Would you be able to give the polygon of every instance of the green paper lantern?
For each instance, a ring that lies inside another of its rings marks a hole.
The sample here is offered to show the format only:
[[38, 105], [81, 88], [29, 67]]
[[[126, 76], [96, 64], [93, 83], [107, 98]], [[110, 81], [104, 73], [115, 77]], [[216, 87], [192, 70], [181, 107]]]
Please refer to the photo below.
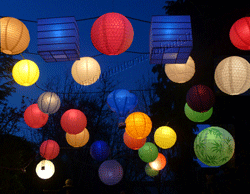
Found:
[[214, 127], [209, 127], [203, 130], [199, 133], [195, 139], [194, 144], [194, 150], [197, 157], [200, 161], [209, 166], [220, 166], [224, 164], [230, 160], [234, 154], [235, 144], [234, 140], [232, 136], [229, 132], [224, 129], [220, 127], [216, 127], [212, 126]]
[[157, 170], [152, 169], [149, 165], [148, 163], [145, 167], [145, 171], [148, 176], [153, 177], [157, 176], [159, 173], [159, 171]]
[[187, 117], [189, 119], [194, 122], [203, 122], [209, 119], [212, 115], [213, 111], [213, 107], [208, 110], [209, 111], [204, 112], [200, 113], [202, 112], [198, 112], [193, 110], [189, 107], [187, 103], [186, 102], [184, 109], [185, 114]]
[[158, 149], [156, 145], [150, 142], [146, 142], [143, 147], [141, 147], [138, 151], [139, 157], [140, 157], [142, 161], [147, 162], [147, 163], [150, 162], [154, 161], [158, 156]]

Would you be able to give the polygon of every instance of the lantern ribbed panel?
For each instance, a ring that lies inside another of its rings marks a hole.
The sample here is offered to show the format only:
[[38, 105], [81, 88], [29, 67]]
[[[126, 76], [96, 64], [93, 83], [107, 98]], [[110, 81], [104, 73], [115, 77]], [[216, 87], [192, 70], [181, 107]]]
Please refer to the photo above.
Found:
[[172, 147], [175, 143], [177, 139], [177, 136], [174, 130], [171, 128], [167, 126], [161, 126], [163, 127], [159, 127], [155, 132], [154, 136], [154, 140], [157, 146], [158, 146], [163, 149], [167, 149]]
[[168, 78], [172, 81], [178, 83], [184, 83], [188, 81], [194, 76], [195, 70], [195, 65], [194, 61], [190, 56], [186, 64], [165, 64], [165, 72]]
[[41, 111], [48, 114], [49, 112], [49, 114], [53, 114], [53, 113], [57, 112], [60, 107], [60, 99], [58, 95], [52, 92], [45, 92], [39, 96], [38, 101], [38, 106]]
[[47, 160], [43, 160], [39, 162], [36, 167], [36, 173], [38, 176], [39, 177], [42, 179], [48, 179], [53, 176], [53, 175], [55, 171], [55, 167], [53, 163], [51, 161]]
[[154, 161], [158, 156], [158, 149], [156, 145], [150, 142], [146, 142], [143, 147], [142, 147], [138, 150], [138, 154], [142, 161], [147, 162], [147, 163], [150, 162]]
[[221, 91], [227, 94], [232, 95], [236, 95], [241, 94], [247, 91], [250, 87], [250, 65], [248, 61], [241, 57], [236, 56], [232, 56], [224, 59], [219, 63], [215, 70], [215, 74], [214, 76], [216, 84]]
[[146, 142], [146, 140], [147, 138], [140, 139], [136, 139], [131, 137], [125, 132], [124, 131], [123, 140], [124, 142], [127, 147], [134, 150], [137, 150], [143, 146]]
[[83, 57], [79, 59], [81, 60], [76, 60], [73, 65], [71, 71], [72, 76], [75, 81], [79, 84], [84, 85], [90, 85], [96, 82], [99, 78], [101, 73], [101, 69], [99, 64], [94, 58], [90, 57]]
[[133, 28], [131, 24], [128, 19], [124, 16], [118, 13], [106, 13], [98, 18], [94, 23], [91, 29], [91, 39], [94, 46], [98, 51], [104, 54], [109, 55], [118, 55], [124, 52], [129, 48], [132, 43], [134, 34]]
[[53, 140], [47, 140], [43, 142], [40, 147], [40, 155], [44, 158], [48, 160], [51, 160], [57, 157], [60, 151], [60, 148], [57, 142]]
[[1, 41], [1, 52], [2, 52], [9, 55], [14, 55], [22, 53], [28, 46], [30, 41], [30, 37], [29, 32], [27, 28], [20, 20], [10, 17], [4, 17], [0, 19], [1, 31], [1, 37], [0, 35]]
[[77, 134], [72, 134], [66, 133], [66, 139], [67, 143], [73, 147], [82, 147], [87, 144], [87, 143], [89, 139], [89, 133], [86, 127], [81, 133]]

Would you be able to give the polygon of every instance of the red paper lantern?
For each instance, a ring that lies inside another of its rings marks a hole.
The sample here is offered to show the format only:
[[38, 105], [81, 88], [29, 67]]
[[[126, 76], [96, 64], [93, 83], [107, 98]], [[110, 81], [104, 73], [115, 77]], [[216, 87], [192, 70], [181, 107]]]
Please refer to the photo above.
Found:
[[133, 28], [131, 24], [127, 18], [121, 14], [112, 12], [113, 13], [107, 13], [99, 17], [94, 23], [91, 29], [91, 39], [94, 46], [98, 51], [104, 54], [109, 55], [118, 55], [124, 52], [129, 48], [132, 43], [134, 34]]
[[59, 153], [60, 149], [60, 148], [57, 142], [53, 140], [49, 140], [45, 141], [41, 144], [40, 149], [40, 155], [44, 158], [48, 160], [51, 160], [57, 157]]
[[126, 146], [131, 149], [136, 150], [137, 150], [143, 146], [146, 142], [146, 140], [147, 138], [140, 139], [136, 139], [131, 137], [125, 132], [124, 131], [123, 139]]
[[62, 127], [64, 131], [70, 134], [77, 134], [81, 132], [86, 128], [87, 124], [87, 119], [84, 113], [79, 110], [75, 109], [71, 109], [67, 111], [62, 115], [60, 123], [61, 123], [61, 127]]
[[189, 89], [189, 90], [187, 94], [186, 99], [188, 106], [193, 110], [199, 112], [205, 112], [209, 110], [209, 109], [213, 107], [215, 101], [215, 97], [213, 91], [208, 87], [204, 85], [196, 85]]
[[229, 33], [230, 39], [233, 45], [239, 49], [244, 50], [250, 50], [250, 17], [243, 17], [235, 22], [232, 26]]
[[27, 125], [32, 128], [40, 128], [44, 126], [47, 123], [49, 115], [44, 113], [39, 109], [38, 104], [32, 104], [25, 110], [24, 115], [24, 120]]

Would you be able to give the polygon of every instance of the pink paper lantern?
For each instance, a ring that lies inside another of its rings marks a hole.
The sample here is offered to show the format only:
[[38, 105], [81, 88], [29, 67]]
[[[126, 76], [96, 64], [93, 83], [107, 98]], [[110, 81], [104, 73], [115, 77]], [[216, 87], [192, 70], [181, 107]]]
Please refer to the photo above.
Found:
[[41, 144], [40, 149], [40, 155], [44, 158], [48, 160], [51, 160], [57, 157], [59, 153], [60, 149], [60, 148], [57, 142], [53, 140], [49, 140], [45, 141]]

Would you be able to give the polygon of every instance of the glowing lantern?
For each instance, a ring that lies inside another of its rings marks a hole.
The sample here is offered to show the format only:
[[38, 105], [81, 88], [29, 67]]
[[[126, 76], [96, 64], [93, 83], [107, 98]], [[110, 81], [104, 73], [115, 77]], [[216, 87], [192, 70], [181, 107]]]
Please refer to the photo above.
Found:
[[123, 126], [125, 121], [125, 119], [129, 113], [133, 111], [137, 105], [138, 101], [138, 100], [135, 94], [131, 93], [128, 91], [124, 89], [117, 89], [119, 90], [115, 90], [108, 95], [107, 99], [107, 103], [112, 111], [116, 112], [119, 116], [119, 126]]
[[19, 85], [26, 86], [30, 86], [34, 84], [38, 79], [40, 74], [38, 66], [32, 61], [25, 59], [23, 60], [21, 60], [15, 64], [12, 70], [12, 74], [13, 78]]
[[250, 20], [250, 17], [243, 17], [235, 22], [232, 26], [229, 33], [230, 39], [233, 45], [239, 49], [244, 50], [250, 50], [250, 28], [249, 24]]
[[94, 23], [91, 29], [91, 37], [92, 43], [97, 50], [102, 53], [108, 55], [118, 55], [124, 52], [129, 48], [132, 43], [134, 34], [133, 28], [131, 24], [128, 19], [124, 16], [118, 13], [112, 13], [114, 12], [110, 13], [107, 13], [99, 17]]
[[102, 182], [107, 185], [114, 185], [120, 182], [123, 176], [123, 169], [120, 163], [115, 160], [106, 160], [108, 161], [104, 161], [100, 166], [98, 171], [99, 177]]
[[209, 166], [220, 166], [224, 164], [229, 161], [232, 157], [234, 153], [235, 145], [234, 140], [232, 136], [229, 132], [224, 129], [220, 127], [216, 127], [212, 126], [214, 127], [209, 127], [203, 130], [199, 133], [195, 139], [194, 144], [194, 150], [197, 157], [200, 161]]
[[153, 177], [157, 176], [159, 173], [159, 171], [157, 170], [152, 169], [149, 165], [148, 163], [145, 167], [145, 171], [148, 176]]
[[150, 142], [146, 142], [143, 147], [141, 147], [138, 151], [139, 157], [140, 157], [142, 161], [147, 162], [147, 163], [150, 162], [154, 161], [158, 156], [158, 149], [156, 145]]
[[227, 94], [232, 95], [236, 95], [241, 94], [247, 91], [250, 87], [250, 65], [248, 61], [241, 57], [236, 56], [232, 56], [224, 59], [219, 63], [215, 70], [215, 76], [214, 74], [215, 82], [216, 84], [221, 91]]
[[38, 106], [41, 111], [48, 114], [52, 114], [56, 112], [57, 112], [60, 107], [60, 99], [58, 95], [52, 92], [45, 92], [39, 96], [38, 101]]
[[147, 138], [140, 139], [136, 139], [131, 137], [125, 132], [124, 131], [123, 139], [126, 146], [131, 149], [136, 150], [137, 150], [143, 146], [146, 142], [146, 140]]
[[125, 129], [127, 134], [131, 137], [137, 139], [141, 139], [145, 138], [150, 134], [152, 127], [152, 122], [150, 118], [145, 114], [141, 112], [136, 112], [132, 113], [127, 117], [125, 121], [126, 125], [126, 127]]
[[167, 161], [166, 163], [166, 159], [164, 155], [160, 153], [158, 153], [158, 157], [152, 162], [149, 162], [149, 165], [152, 169], [157, 170], [158, 170], [158, 171], [163, 169], [166, 165]]
[[96, 141], [91, 145], [90, 149], [90, 153], [93, 159], [94, 159], [98, 161], [102, 161], [106, 159], [109, 155], [110, 151], [110, 149], [107, 143], [103, 141]]
[[86, 128], [87, 124], [87, 119], [84, 113], [79, 110], [75, 109], [69, 109], [71, 110], [67, 110], [62, 116], [60, 122], [61, 126], [66, 133], [73, 134], [77, 134], [81, 132]]
[[39, 162], [36, 167], [36, 173], [38, 176], [39, 177], [42, 179], [48, 179], [52, 177], [55, 171], [55, 169], [54, 165], [51, 161], [47, 160], [43, 160]]
[[100, 66], [98, 62], [93, 58], [89, 57], [83, 57], [79, 59], [81, 60], [76, 60], [73, 65], [71, 71], [72, 76], [75, 81], [79, 84], [84, 85], [90, 85], [94, 83], [99, 79], [101, 72]]
[[32, 128], [40, 128], [44, 126], [47, 122], [49, 117], [48, 114], [43, 113], [39, 108], [37, 104], [32, 104], [25, 110], [24, 115], [24, 120], [27, 125]]
[[189, 107], [187, 103], [186, 102], [184, 109], [185, 114], [187, 117], [189, 119], [194, 122], [203, 122], [209, 119], [212, 115], [213, 111], [213, 107], [206, 112], [200, 113], [202, 112], [197, 112], [193, 110]]
[[189, 56], [187, 63], [177, 64], [165, 64], [165, 72], [168, 78], [172, 81], [178, 83], [184, 83], [188, 81], [194, 76], [195, 70], [195, 64], [192, 58]]
[[154, 136], [154, 140], [156, 144], [157, 145], [161, 148], [163, 149], [167, 149], [172, 147], [175, 143], [177, 139], [177, 136], [174, 130], [171, 128], [167, 126], [161, 126], [163, 127], [159, 127], [155, 132]]
[[209, 87], [199, 84], [201, 85], [196, 85], [190, 88], [188, 92], [187, 93], [186, 99], [187, 103], [192, 110], [199, 112], [205, 112], [212, 108], [214, 104], [215, 100], [215, 97], [213, 92]]
[[83, 131], [77, 134], [70, 134], [66, 133], [66, 139], [67, 143], [73, 147], [83, 147], [89, 140], [89, 133], [86, 127]]
[[53, 140], [47, 140], [43, 142], [40, 147], [40, 155], [44, 158], [48, 160], [51, 160], [57, 157], [60, 151], [60, 148], [57, 142]]
[[15, 18], [9, 17], [4, 17], [0, 19], [0, 33], [1, 31], [0, 38], [0, 44], [1, 52], [2, 52], [9, 55], [16, 55], [22, 53], [28, 46], [30, 41], [30, 37], [29, 32], [26, 26], [19, 20]]

